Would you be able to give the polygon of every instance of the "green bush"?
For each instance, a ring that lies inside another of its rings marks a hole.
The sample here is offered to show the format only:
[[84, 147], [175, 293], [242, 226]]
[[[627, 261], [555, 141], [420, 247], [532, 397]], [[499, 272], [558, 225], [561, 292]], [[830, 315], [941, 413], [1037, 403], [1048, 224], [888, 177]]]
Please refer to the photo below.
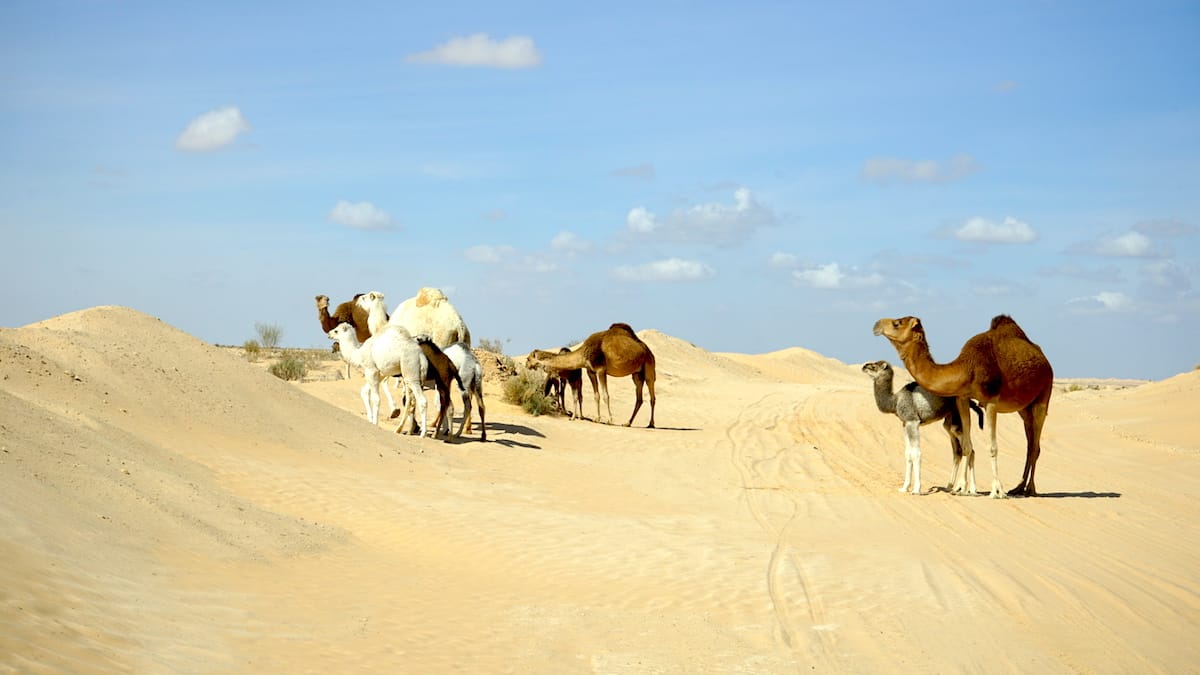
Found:
[[261, 346], [257, 340], [250, 339], [243, 344], [243, 349], [246, 356], [250, 361], [255, 361], [260, 356], [261, 350]]
[[291, 355], [286, 355], [269, 367], [269, 371], [275, 376], [288, 381], [295, 380], [300, 380], [308, 373], [308, 364], [303, 360]]
[[538, 416], [549, 412], [553, 409], [551, 400], [542, 394], [546, 376], [542, 372], [522, 369], [517, 375], [506, 380], [503, 387], [503, 397], [505, 401], [520, 406], [531, 415]]
[[276, 324], [255, 323], [255, 328], [262, 346], [268, 349], [273, 349], [278, 347], [283, 331], [281, 327]]

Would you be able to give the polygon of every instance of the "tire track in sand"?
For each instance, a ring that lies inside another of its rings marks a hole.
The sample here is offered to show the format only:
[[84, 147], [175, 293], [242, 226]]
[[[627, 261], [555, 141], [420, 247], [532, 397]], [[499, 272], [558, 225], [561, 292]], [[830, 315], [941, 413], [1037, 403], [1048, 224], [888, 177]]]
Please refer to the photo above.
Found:
[[[783, 419], [792, 414], [795, 402], [783, 394], [772, 393], [743, 408], [738, 416], [725, 430], [725, 442], [729, 444], [729, 461], [740, 476], [745, 502], [753, 518], [774, 543], [765, 572], [768, 594], [778, 625], [778, 639], [796, 656], [797, 664], [819, 662], [839, 671], [834, 632], [830, 631], [824, 603], [802, 563], [792, 535], [794, 524], [809, 519], [812, 504], [788, 487], [813, 476], [812, 468], [799, 458], [798, 451]], [[789, 592], [803, 599], [806, 614], [799, 616], [789, 601]], [[828, 503], [821, 499], [821, 504], [828, 507]]]

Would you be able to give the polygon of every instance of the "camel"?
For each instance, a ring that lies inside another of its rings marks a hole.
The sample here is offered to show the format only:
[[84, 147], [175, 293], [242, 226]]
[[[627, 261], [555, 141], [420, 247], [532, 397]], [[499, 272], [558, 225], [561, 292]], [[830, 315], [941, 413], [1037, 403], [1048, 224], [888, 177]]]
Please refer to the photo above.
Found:
[[[417, 340], [428, 358], [430, 350], [438, 350], [447, 358], [457, 377], [453, 378], [458, 385], [462, 394], [464, 410], [463, 420], [455, 437], [461, 437], [464, 432], [470, 433], [473, 429], [472, 416], [472, 399], [479, 411], [481, 440], [486, 442], [486, 409], [482, 390], [483, 378], [483, 368], [477, 357], [465, 343], [457, 342], [441, 350], [428, 341], [428, 336], [418, 336]], [[451, 402], [449, 409], [448, 423], [452, 423], [453, 407]], [[405, 403], [405, 410], [407, 415], [411, 404]], [[431, 365], [435, 360], [430, 358]]]
[[[371, 336], [367, 324], [368, 315], [366, 310], [359, 307], [357, 301], [363, 294], [359, 293], [350, 300], [338, 305], [332, 315], [328, 312], [329, 300], [328, 296], [322, 295], [315, 296], [318, 313], [318, 318], [323, 331], [327, 334], [340, 323], [347, 323], [355, 328], [357, 337], [360, 343], [365, 341]], [[350, 375], [350, 362], [346, 363], [346, 380]], [[334, 343], [334, 351], [340, 350], [339, 343]]]
[[[561, 369], [543, 368], [548, 375], [543, 390], [543, 395], [549, 397], [554, 389], [554, 398], [558, 404], [559, 408], [573, 419], [582, 419], [582, 369]], [[526, 367], [531, 369], [537, 367], [532, 361], [535, 357], [542, 358], [556, 355], [556, 353], [542, 350], [533, 350], [527, 358]], [[572, 392], [574, 405], [572, 410], [567, 410], [565, 406], [565, 393], [568, 385]], [[563, 354], [571, 352], [568, 347], [562, 347], [558, 353]]]
[[[946, 489], [952, 489], [962, 460], [961, 429], [962, 424], [955, 399], [938, 396], [926, 390], [915, 382], [911, 382], [893, 393], [894, 370], [888, 362], [881, 360], [864, 364], [861, 369], [873, 379], [875, 401], [880, 413], [894, 414], [902, 421], [905, 431], [905, 477], [900, 492], [908, 492], [911, 483], [911, 494], [921, 494], [920, 465], [921, 458], [920, 439], [920, 427], [941, 420], [950, 438], [954, 470]], [[971, 401], [969, 406], [978, 414], [980, 429], [983, 429], [983, 410]]]
[[[447, 436], [451, 435], [454, 406], [450, 393], [451, 384], [457, 382], [462, 395], [466, 416], [456, 435], [460, 437], [470, 413], [471, 404], [469, 395], [461, 379], [457, 368], [450, 358], [425, 335], [419, 335], [415, 338], [428, 365], [424, 386], [433, 386], [437, 394], [439, 409], [434, 425], [434, 438], [440, 433], [444, 426]], [[410, 399], [404, 406], [406, 420], [414, 403]], [[413, 420], [415, 424], [415, 414]]]
[[634, 332], [628, 324], [614, 322], [609, 329], [592, 334], [577, 348], [568, 352], [543, 356], [532, 352], [526, 363], [532, 366], [560, 370], [585, 368], [592, 385], [597, 409], [597, 421], [602, 421], [600, 399], [602, 394], [608, 412], [609, 424], [613, 419], [606, 377], [632, 376], [636, 394], [633, 412], [626, 426], [631, 426], [643, 402], [642, 390], [644, 384], [648, 385], [650, 400], [650, 420], [647, 428], [654, 428], [655, 398], [655, 359], [650, 349]]
[[385, 295], [376, 291], [364, 294], [354, 301], [367, 315], [368, 330], [377, 331], [384, 324], [402, 327], [412, 335], [428, 335], [438, 347], [443, 348], [460, 341], [470, 346], [470, 333], [463, 319], [441, 290], [434, 288], [421, 288], [417, 296], [401, 302], [389, 318], [385, 310]]
[[328, 337], [339, 342], [341, 350], [362, 365], [366, 382], [361, 392], [368, 420], [372, 425], [378, 425], [379, 387], [389, 376], [400, 375], [409, 393], [415, 401], [420, 418], [420, 436], [424, 436], [427, 430], [427, 410], [422, 388], [426, 365], [422, 358], [422, 353], [416, 340], [401, 328], [390, 327], [360, 344], [357, 339], [354, 328], [343, 322], [328, 333]]
[[[1026, 461], [1021, 482], [1008, 495], [1036, 496], [1035, 471], [1040, 452], [1040, 439], [1052, 392], [1053, 369], [1039, 346], [1033, 343], [1010, 316], [998, 315], [992, 319], [989, 329], [967, 340], [957, 358], [948, 364], [939, 364], [933, 361], [920, 318], [909, 316], [897, 319], [883, 318], [875, 323], [873, 333], [887, 337], [914, 379], [925, 389], [938, 395], [958, 397], [957, 405], [961, 419], [969, 418], [969, 400], [973, 398], [984, 407], [989, 435], [993, 480], [990, 496], [996, 499], [1005, 497], [998, 474], [997, 413], [1017, 412], [1023, 419], [1027, 444]], [[968, 424], [963, 426], [963, 451], [967, 470], [955, 485], [954, 492], [976, 494], [974, 471], [974, 453]]]

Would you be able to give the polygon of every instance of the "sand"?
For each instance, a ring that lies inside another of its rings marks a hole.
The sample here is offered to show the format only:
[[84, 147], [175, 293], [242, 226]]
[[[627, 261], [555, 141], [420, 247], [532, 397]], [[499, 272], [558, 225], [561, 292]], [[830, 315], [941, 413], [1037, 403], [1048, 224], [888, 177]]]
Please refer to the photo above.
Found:
[[[658, 357], [658, 429], [646, 429], [647, 410], [631, 428], [529, 414], [504, 402], [494, 379], [487, 390], [489, 442], [418, 439], [367, 425], [358, 395], [361, 378], [335, 379], [338, 362], [310, 382], [282, 382], [234, 349], [215, 347], [131, 308], [97, 307], [0, 334], [0, 672], [471, 672], [506, 673], [1077, 672], [1194, 672], [1200, 660], [1200, 543], [1196, 522], [1200, 509], [1200, 371], [1146, 384], [1056, 391], [1045, 431], [1036, 498], [999, 500], [947, 494], [902, 495], [903, 439], [899, 421], [875, 411], [869, 378], [857, 368], [798, 347], [763, 355], [716, 354], [653, 330], [639, 332]], [[1025, 444], [1019, 417], [1001, 416], [999, 473], [1006, 488], [1020, 481]], [[942, 486], [951, 472], [947, 437], [938, 426], [924, 429], [924, 486]], [[632, 409], [632, 384], [625, 378], [612, 381], [614, 415], [622, 422]], [[979, 459], [980, 487], [991, 483], [990, 463]], [[875, 358], [898, 361], [882, 338]], [[584, 414], [596, 415], [586, 382]]]

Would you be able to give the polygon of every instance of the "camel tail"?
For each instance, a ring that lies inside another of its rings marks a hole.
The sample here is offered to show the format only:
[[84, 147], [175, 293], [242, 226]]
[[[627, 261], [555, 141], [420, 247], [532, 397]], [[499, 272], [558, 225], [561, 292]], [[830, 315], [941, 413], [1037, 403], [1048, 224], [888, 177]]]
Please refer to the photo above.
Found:
[[978, 416], [978, 423], [981, 430], [984, 428], [984, 412], [982, 408], [973, 400], [969, 400], [969, 405], [971, 409], [975, 411]]

